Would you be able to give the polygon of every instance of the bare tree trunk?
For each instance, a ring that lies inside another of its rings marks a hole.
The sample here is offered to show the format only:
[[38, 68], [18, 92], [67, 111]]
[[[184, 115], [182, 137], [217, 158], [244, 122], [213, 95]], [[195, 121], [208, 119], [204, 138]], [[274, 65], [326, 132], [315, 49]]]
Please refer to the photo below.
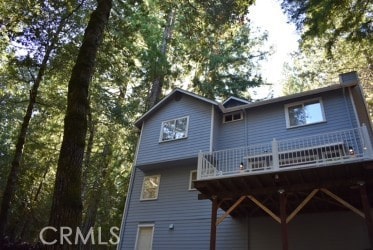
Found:
[[[168, 16], [167, 23], [164, 30], [161, 48], [160, 47], [161, 56], [164, 58], [168, 57], [167, 56], [167, 51], [169, 42], [172, 38], [172, 33], [175, 21], [176, 14], [174, 8], [173, 8], [169, 11]], [[149, 109], [156, 104], [159, 100], [162, 94], [162, 90], [164, 81], [164, 70], [162, 69], [159, 74], [158, 73], [153, 81], [151, 90], [148, 98], [148, 102], [147, 109]], [[160, 59], [158, 57], [155, 64], [159, 63]]]
[[26, 140], [27, 133], [33, 110], [35, 105], [39, 87], [44, 75], [50, 56], [52, 52], [56, 47], [60, 33], [61, 33], [67, 21], [72, 15], [76, 11], [82, 6], [78, 5], [79, 6], [66, 16], [67, 17], [62, 18], [56, 31], [51, 40], [50, 44], [46, 48], [46, 50], [36, 78], [33, 75], [33, 84], [29, 96], [29, 101], [28, 105], [21, 127], [20, 132], [18, 136], [13, 159], [11, 164], [11, 168], [3, 195], [1, 206], [0, 215], [0, 237], [4, 236], [8, 220], [9, 214], [9, 210], [16, 188], [18, 180], [21, 167], [21, 162], [23, 154], [23, 150]]
[[33, 199], [32, 200], [28, 211], [27, 209], [26, 211], [23, 217], [24, 217], [23, 225], [22, 229], [20, 233], [20, 239], [23, 240], [26, 232], [27, 232], [28, 226], [33, 223], [30, 223], [30, 222], [33, 217], [34, 211], [34, 204], [36, 204], [39, 198], [39, 195], [41, 191], [47, 174], [49, 170], [50, 166], [49, 165], [45, 168], [42, 179], [39, 184], [36, 192]]
[[[24, 145], [25, 145], [27, 133], [32, 114], [36, 101], [39, 86], [43, 78], [51, 52], [52, 52], [55, 46], [53, 42], [47, 49], [37, 75], [36, 79], [34, 79], [32, 87], [29, 94], [29, 101], [28, 105], [21, 127], [16, 144], [14, 156], [11, 164], [11, 168], [3, 195], [1, 206], [0, 217], [0, 237], [4, 235], [7, 223], [8, 222], [9, 210], [16, 188], [19, 176], [21, 165], [20, 165], [22, 158]], [[60, 33], [62, 28], [62, 22], [61, 24], [58, 33]]]
[[76, 249], [77, 245], [62, 245], [58, 236], [62, 227], [68, 227], [73, 230], [71, 235], [75, 235], [76, 230], [81, 224], [82, 213], [81, 190], [81, 182], [82, 167], [87, 129], [88, 99], [89, 86], [93, 75], [97, 52], [103, 38], [104, 30], [108, 21], [112, 4], [112, 0], [99, 0], [96, 9], [92, 12], [75, 65], [74, 65], [68, 87], [67, 108], [64, 123], [64, 132], [57, 169], [49, 226], [56, 228], [58, 232], [48, 231], [47, 238], [49, 242], [56, 240], [57, 244], [46, 246], [50, 249]]

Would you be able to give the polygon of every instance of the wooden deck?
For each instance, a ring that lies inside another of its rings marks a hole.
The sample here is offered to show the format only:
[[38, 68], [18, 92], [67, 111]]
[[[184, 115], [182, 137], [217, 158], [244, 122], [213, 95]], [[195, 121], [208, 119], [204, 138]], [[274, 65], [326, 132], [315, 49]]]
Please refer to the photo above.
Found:
[[[273, 142], [236, 149], [199, 154], [198, 162], [197, 181], [193, 184], [199, 192], [198, 199], [208, 199], [212, 200], [210, 250], [215, 250], [217, 227], [229, 216], [240, 218], [260, 216], [270, 216], [275, 222], [280, 224], [283, 250], [288, 250], [288, 238], [287, 225], [300, 213], [308, 213], [329, 212], [341, 210], [350, 210], [366, 222], [368, 235], [373, 249], [373, 220], [371, 214], [371, 207], [373, 203], [373, 162], [372, 147], [365, 127], [350, 130], [338, 131], [333, 133]], [[226, 212], [220, 217], [216, 216], [219, 208]]]
[[215, 179], [244, 175], [250, 175], [267, 174], [306, 168], [311, 168], [354, 163], [371, 160], [373, 159], [373, 150], [366, 127], [364, 126], [358, 128], [332, 132], [324, 134], [320, 134], [298, 138], [293, 138], [285, 140], [277, 140], [275, 139], [271, 142], [266, 142], [259, 144], [236, 148], [203, 153], [199, 153], [197, 177], [198, 180]]
[[[195, 181], [195, 186], [200, 193], [198, 199], [210, 199], [212, 203], [211, 238], [211, 250], [215, 249], [216, 233], [217, 227], [229, 216], [240, 218], [262, 216], [270, 216], [275, 222], [280, 224], [283, 246], [283, 250], [288, 249], [287, 242], [287, 224], [299, 214], [304, 213], [330, 212], [342, 210], [349, 210], [355, 213], [357, 217], [366, 221], [369, 237], [373, 247], [373, 220], [371, 214], [371, 207], [373, 203], [373, 170], [373, 160], [356, 163], [357, 162], [340, 165], [332, 165], [321, 168], [306, 168], [289, 171], [256, 175], [249, 175], [233, 176], [229, 178], [221, 178]], [[225, 214], [218, 218], [216, 213], [219, 208], [225, 211]]]

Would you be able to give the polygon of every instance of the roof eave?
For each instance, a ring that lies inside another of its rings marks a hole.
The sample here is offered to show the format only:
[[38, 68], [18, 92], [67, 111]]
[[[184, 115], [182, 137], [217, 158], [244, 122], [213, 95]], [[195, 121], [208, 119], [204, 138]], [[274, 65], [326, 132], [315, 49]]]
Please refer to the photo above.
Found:
[[334, 90], [341, 89], [345, 87], [351, 87], [356, 85], [356, 83], [352, 83], [354, 84], [344, 85], [336, 84], [325, 87], [307, 91], [290, 95], [266, 100], [262, 101], [260, 101], [248, 104], [230, 108], [226, 108], [221, 105], [218, 106], [222, 109], [222, 113], [232, 112], [245, 109], [249, 109], [252, 108], [266, 105], [285, 101], [302, 97], [310, 96], [311, 95], [318, 94]]
[[173, 90], [165, 97], [155, 105], [143, 115], [134, 123], [136, 127], [141, 128], [142, 126], [143, 121], [150, 115], [158, 109], [167, 101], [177, 92], [187, 95], [205, 102], [209, 103], [213, 105], [218, 106], [218, 102], [211, 100], [193, 93], [179, 88], [176, 88]]

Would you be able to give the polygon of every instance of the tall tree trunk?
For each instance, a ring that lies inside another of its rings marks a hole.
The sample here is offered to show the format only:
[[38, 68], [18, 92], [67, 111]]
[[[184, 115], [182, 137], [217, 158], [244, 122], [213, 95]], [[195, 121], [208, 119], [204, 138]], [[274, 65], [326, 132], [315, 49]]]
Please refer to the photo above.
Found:
[[73, 230], [73, 235], [75, 235], [75, 229], [81, 225], [82, 212], [81, 191], [81, 175], [87, 128], [88, 98], [89, 87], [94, 71], [95, 62], [98, 49], [102, 41], [105, 27], [108, 21], [110, 12], [112, 5], [112, 0], [99, 0], [96, 9], [92, 12], [75, 65], [74, 65], [68, 87], [67, 108], [64, 123], [64, 133], [58, 163], [51, 211], [49, 225], [57, 229], [56, 233], [50, 230], [46, 236], [50, 243], [55, 239], [58, 243], [53, 245], [49, 245], [48, 248], [53, 249], [73, 249], [77, 247], [73, 245], [60, 245], [59, 238], [60, 229], [64, 226], [69, 227]]
[[29, 210], [26, 210], [23, 217], [24, 218], [22, 230], [21, 230], [19, 238], [22, 240], [24, 240], [25, 233], [26, 233], [28, 228], [31, 223], [30, 222], [34, 217], [34, 207], [38, 200], [47, 174], [50, 168], [50, 167], [49, 163], [48, 165], [45, 169], [41, 180], [39, 184], [33, 199], [31, 200]]
[[[21, 127], [16, 144], [14, 156], [11, 164], [11, 168], [3, 195], [1, 206], [0, 217], [0, 237], [4, 235], [7, 223], [8, 222], [9, 210], [16, 188], [19, 176], [20, 171], [24, 145], [25, 145], [27, 133], [33, 110], [35, 105], [39, 87], [44, 75], [50, 55], [54, 48], [55, 47], [56, 39], [52, 43], [47, 49], [44, 56], [41, 64], [36, 78], [34, 79], [32, 87], [29, 94], [29, 101], [28, 105]], [[61, 32], [62, 28], [62, 21], [58, 30], [56, 36]]]
[[36, 102], [38, 91], [39, 86], [42, 81], [51, 54], [56, 47], [58, 40], [59, 36], [68, 20], [81, 6], [80, 3], [73, 11], [69, 13], [63, 18], [61, 20], [55, 33], [52, 37], [50, 43], [46, 48], [46, 50], [36, 78], [33, 77], [33, 84], [29, 94], [29, 101], [28, 105], [21, 127], [20, 132], [18, 136], [13, 159], [11, 164], [11, 168], [3, 195], [1, 206], [0, 215], [0, 238], [4, 236], [8, 220], [9, 214], [9, 210], [16, 188], [18, 180], [21, 167], [21, 162], [28, 129], [34, 107]]
[[[162, 94], [162, 90], [164, 81], [164, 64], [159, 72], [155, 77], [153, 81], [150, 93], [148, 98], [148, 102], [147, 109], [149, 109], [156, 104], [159, 100]], [[167, 19], [167, 23], [164, 29], [162, 43], [160, 50], [161, 54], [161, 57], [165, 58], [166, 60], [167, 56], [167, 51], [169, 42], [172, 38], [172, 33], [175, 21], [176, 14], [174, 8], [173, 8], [169, 11]], [[155, 64], [157, 64], [161, 61], [158, 57]]]
[[87, 181], [89, 173], [92, 152], [94, 139], [95, 133], [95, 125], [93, 121], [92, 116], [91, 108], [89, 107], [87, 118], [88, 118], [88, 131], [89, 135], [88, 136], [88, 142], [84, 158], [84, 161], [82, 177], [82, 193], [81, 197], [82, 197], [83, 204], [86, 196], [87, 186], [88, 185]]
[[[84, 219], [83, 225], [83, 229], [84, 235], [87, 235], [90, 229], [90, 228], [94, 227], [96, 221], [97, 213], [102, 194], [103, 188], [103, 183], [106, 177], [107, 173], [107, 169], [109, 165], [111, 159], [112, 151], [110, 145], [106, 144], [104, 147], [101, 158], [103, 159], [101, 170], [97, 176], [93, 185], [91, 194], [89, 199], [87, 203], [87, 210], [86, 215]], [[82, 249], [91, 249], [90, 241], [88, 241], [87, 244], [81, 246]]]

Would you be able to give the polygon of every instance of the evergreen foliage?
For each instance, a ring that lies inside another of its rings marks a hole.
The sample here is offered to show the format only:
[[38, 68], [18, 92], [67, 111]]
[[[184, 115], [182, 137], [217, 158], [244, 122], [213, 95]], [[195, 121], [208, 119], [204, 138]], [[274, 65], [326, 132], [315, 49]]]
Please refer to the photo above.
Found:
[[[266, 52], [260, 50], [260, 43], [266, 36], [253, 38], [250, 32], [250, 23], [243, 18], [251, 1], [159, 1], [155, 0], [139, 1], [127, 1], [115, 0], [113, 6], [103, 42], [97, 55], [95, 70], [91, 75], [92, 81], [87, 94], [89, 105], [87, 112], [87, 134], [82, 134], [85, 142], [82, 166], [82, 190], [76, 187], [76, 192], [81, 194], [83, 204], [81, 226], [89, 225], [102, 227], [103, 242], [112, 226], [120, 227], [121, 220], [139, 132], [132, 125], [149, 107], [148, 100], [154, 80], [161, 76], [163, 80], [159, 98], [163, 97], [172, 87], [180, 87], [197, 92], [213, 99], [222, 99], [232, 94], [248, 98], [247, 89], [261, 83], [260, 75], [256, 74], [257, 61], [265, 57]], [[78, 54], [89, 18], [98, 2], [93, 0], [63, 1], [34, 0], [28, 1], [11, 1], [5, 0], [0, 2], [0, 197], [3, 202], [5, 188], [14, 156], [16, 143], [30, 99], [30, 91], [34, 88], [38, 74], [42, 70], [33, 102], [22, 148], [16, 180], [4, 229], [7, 241], [36, 243], [41, 229], [49, 223], [48, 216], [55, 207], [52, 203], [57, 169], [63, 137], [69, 79]], [[168, 21], [167, 14], [174, 11], [175, 19], [166, 49], [161, 50]]]
[[321, 1], [311, 0], [304, 1], [292, 0], [283, 0], [282, 5], [283, 9], [287, 12], [292, 21], [296, 23], [298, 28], [302, 35], [300, 43], [300, 51], [293, 55], [294, 60], [293, 64], [286, 66], [284, 72], [286, 76], [284, 91], [285, 94], [290, 94], [316, 88], [334, 83], [338, 83], [338, 75], [342, 73], [353, 71], [357, 71], [365, 92], [371, 116], [373, 117], [373, 22], [372, 14], [373, 12], [373, 3], [367, 0], [359, 1], [347, 0], [339, 1], [325, 0]]

